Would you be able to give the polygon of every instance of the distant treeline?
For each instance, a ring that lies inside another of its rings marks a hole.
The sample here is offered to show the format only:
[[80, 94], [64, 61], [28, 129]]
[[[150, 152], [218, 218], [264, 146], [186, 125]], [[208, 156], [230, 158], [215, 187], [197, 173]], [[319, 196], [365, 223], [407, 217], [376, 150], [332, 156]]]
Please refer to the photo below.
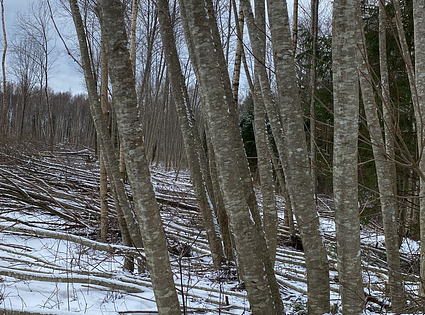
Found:
[[[95, 131], [90, 112], [87, 96], [83, 94], [74, 95], [70, 92], [56, 92], [49, 90], [47, 98], [45, 91], [35, 87], [30, 91], [25, 91], [19, 84], [9, 83], [7, 86], [7, 119], [6, 130], [9, 139], [25, 140], [46, 142], [48, 144], [50, 135], [48, 119], [48, 102], [51, 107], [52, 122], [54, 134], [54, 144], [62, 143], [95, 148]], [[3, 91], [0, 91], [0, 102], [3, 108], [2, 100]]]

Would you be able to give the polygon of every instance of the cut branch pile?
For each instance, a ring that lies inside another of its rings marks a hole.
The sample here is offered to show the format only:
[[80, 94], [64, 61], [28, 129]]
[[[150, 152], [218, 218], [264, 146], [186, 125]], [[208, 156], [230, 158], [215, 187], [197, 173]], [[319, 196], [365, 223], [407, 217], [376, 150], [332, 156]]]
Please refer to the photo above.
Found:
[[[0, 150], [0, 258], [1, 264], [0, 275], [6, 279], [18, 279], [22, 281], [40, 281], [52, 283], [76, 283], [93, 288], [105, 288], [133, 296], [150, 289], [151, 284], [148, 274], [132, 275], [121, 271], [124, 255], [130, 254], [144, 257], [143, 249], [131, 248], [117, 244], [118, 228], [116, 224], [110, 231], [110, 244], [95, 241], [99, 236], [99, 176], [98, 165], [90, 151], [62, 151], [55, 154], [39, 154], [27, 155], [11, 150]], [[169, 249], [177, 287], [182, 299], [190, 299], [200, 301], [206, 305], [206, 309], [213, 313], [234, 314], [248, 308], [243, 288], [240, 284], [235, 266], [229, 266], [219, 271], [214, 271], [201, 217], [197, 207], [195, 196], [188, 175], [182, 172], [177, 178], [175, 173], [152, 169], [151, 175], [168, 239]], [[296, 300], [305, 302], [306, 288], [304, 252], [284, 245], [291, 233], [279, 221], [279, 242], [276, 261], [276, 275], [285, 304], [292, 305]], [[382, 259], [383, 249], [363, 244], [364, 272], [369, 280], [365, 297], [369, 303], [382, 307], [387, 305], [385, 283], [387, 279], [386, 261]], [[334, 232], [328, 229], [323, 233], [327, 243], [331, 266], [331, 288], [334, 300], [338, 301], [339, 282], [335, 266], [336, 262]], [[36, 249], [22, 243], [26, 239], [38, 239], [44, 244], [42, 248], [51, 248], [49, 256], [40, 255]], [[322, 220], [332, 221], [331, 201], [320, 198]], [[109, 196], [110, 221], [115, 223], [115, 212], [112, 200]], [[15, 235], [17, 242], [2, 242], [2, 235]], [[416, 282], [416, 276], [405, 274], [406, 281]], [[283, 201], [279, 200], [279, 216], [283, 218]], [[411, 258], [404, 254], [401, 259], [406, 262]], [[131, 199], [131, 192], [128, 187], [128, 193]], [[65, 244], [65, 249], [60, 248]]]

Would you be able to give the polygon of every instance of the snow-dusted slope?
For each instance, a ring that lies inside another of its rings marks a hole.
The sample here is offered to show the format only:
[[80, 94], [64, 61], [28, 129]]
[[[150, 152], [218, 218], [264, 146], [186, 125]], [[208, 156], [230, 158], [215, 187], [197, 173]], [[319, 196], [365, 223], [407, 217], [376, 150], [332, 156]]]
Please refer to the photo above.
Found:
[[[133, 275], [122, 271], [123, 254], [133, 252], [143, 256], [143, 251], [120, 246], [117, 225], [113, 217], [114, 210], [111, 199], [111, 236], [109, 245], [97, 242], [99, 205], [98, 180], [98, 166], [89, 149], [77, 152], [62, 150], [54, 155], [39, 153], [30, 155], [2, 148], [0, 152], [0, 314], [155, 314], [156, 308], [148, 274], [145, 270]], [[152, 168], [152, 178], [166, 228], [175, 281], [186, 314], [249, 314], [249, 305], [244, 291], [238, 280], [235, 266], [230, 266], [214, 272], [200, 217], [187, 173], [181, 172], [177, 173]], [[289, 238], [288, 232], [280, 221], [276, 269], [277, 278], [281, 288], [282, 297], [288, 314], [306, 314], [306, 290], [304, 253], [286, 245]], [[385, 294], [386, 286], [385, 255], [381, 228], [376, 227], [365, 227], [362, 232], [366, 313], [383, 313], [389, 302]], [[331, 270], [331, 295], [334, 314], [339, 311], [338, 279], [336, 269], [333, 213], [331, 200], [321, 197], [320, 202], [320, 211], [323, 234], [328, 248]], [[416, 293], [416, 278], [412, 262], [418, 257], [418, 243], [405, 241], [402, 258], [406, 273], [406, 288], [412, 298]], [[279, 216], [283, 218], [284, 201], [279, 199]], [[412, 313], [416, 305], [412, 302]]]

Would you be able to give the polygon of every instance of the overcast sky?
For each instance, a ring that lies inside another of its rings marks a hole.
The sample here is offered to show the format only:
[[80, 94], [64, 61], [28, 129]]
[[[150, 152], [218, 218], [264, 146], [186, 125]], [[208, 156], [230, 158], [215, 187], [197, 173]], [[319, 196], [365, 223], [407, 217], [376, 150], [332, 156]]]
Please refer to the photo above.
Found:
[[[50, 87], [57, 92], [61, 91], [64, 92], [70, 91], [74, 94], [85, 93], [84, 79], [82, 75], [76, 71], [76, 67], [70, 57], [66, 56], [62, 42], [58, 39], [56, 45], [61, 54], [55, 63], [50, 75]], [[5, 20], [8, 39], [11, 40], [13, 35], [13, 27], [15, 22], [16, 12], [26, 12], [29, 4], [34, 1], [40, 1], [38, 0], [4, 0], [5, 16]], [[1, 46], [2, 44], [2, 34], [1, 36]]]

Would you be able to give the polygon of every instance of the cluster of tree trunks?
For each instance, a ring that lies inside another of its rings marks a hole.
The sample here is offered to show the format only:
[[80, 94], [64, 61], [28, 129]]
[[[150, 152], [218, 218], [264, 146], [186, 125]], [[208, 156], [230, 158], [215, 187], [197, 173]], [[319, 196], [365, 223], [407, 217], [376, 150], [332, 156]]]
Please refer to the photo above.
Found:
[[[150, 21], [149, 50], [153, 48], [156, 27], [160, 29], [164, 62], [156, 77], [166, 76], [164, 91], [171, 89], [171, 100], [176, 114], [183, 147], [215, 267], [236, 260], [247, 292], [253, 314], [283, 314], [284, 310], [273, 268], [276, 254], [277, 234], [277, 214], [273, 174], [278, 176], [280, 186], [286, 193], [288, 223], [293, 222], [293, 209], [306, 258], [309, 314], [322, 314], [330, 311], [329, 264], [320, 229], [315, 196], [317, 192], [315, 102], [317, 55], [318, 1], [312, 1], [313, 21], [311, 29], [313, 37], [310, 108], [310, 158], [307, 142], [294, 58], [297, 48], [297, 22], [292, 34], [285, 0], [254, 1], [240, 0], [239, 13], [233, 1], [238, 39], [233, 82], [229, 78], [227, 62], [213, 1], [185, 0], [170, 4], [167, 0], [159, 0]], [[77, 0], [69, 0], [76, 29], [93, 118], [101, 150], [103, 191], [109, 177], [125, 245], [145, 248], [147, 261], [160, 314], [179, 314], [180, 310], [169, 264], [165, 236], [150, 178], [148, 166], [157, 152], [158, 139], [146, 132], [152, 125], [142, 123], [145, 112], [144, 103], [148, 103], [150, 68], [154, 61], [148, 56], [139, 95], [136, 91], [136, 34], [138, 1], [132, 1], [131, 36], [128, 36], [123, 3], [119, 0], [99, 0], [95, 9], [102, 34], [102, 70], [100, 96], [85, 27]], [[360, 95], [365, 113], [375, 164], [385, 238], [392, 310], [400, 314], [405, 306], [405, 296], [400, 265], [395, 160], [395, 140], [385, 52], [385, 4], [380, 4], [380, 85], [378, 93], [368, 60], [360, 0], [342, 0], [334, 3], [332, 37], [333, 101], [334, 108], [333, 187], [336, 216], [338, 265], [343, 314], [359, 314], [364, 307], [364, 300], [360, 251], [360, 227], [358, 181], [358, 146]], [[425, 194], [425, 160], [423, 152], [423, 115], [425, 100], [423, 59], [425, 26], [421, 11], [424, 5], [423, 0], [414, 1], [415, 55], [414, 64], [405, 37], [398, 0], [393, 0], [400, 47], [407, 70], [416, 122], [419, 160], [416, 169], [420, 178], [420, 195]], [[240, 66], [244, 63], [254, 105], [254, 128], [261, 193], [263, 200], [261, 217], [238, 124], [237, 109]], [[181, 21], [188, 56], [196, 78], [196, 87], [202, 108], [198, 118], [194, 110], [194, 98], [188, 87], [175, 32], [177, 20]], [[113, 109], [120, 145], [118, 153], [108, 125], [108, 79], [111, 84]], [[244, 20], [254, 58], [254, 70], [252, 76], [246, 63], [243, 46]], [[425, 199], [420, 198], [421, 238], [425, 240]], [[123, 182], [128, 179], [132, 190], [134, 207], [128, 199]], [[271, 41], [272, 66], [266, 56], [267, 37]], [[376, 93], [381, 96], [382, 116], [378, 115]], [[107, 235], [107, 222], [103, 221], [103, 238]], [[273, 152], [270, 136], [272, 134], [277, 153]], [[420, 275], [425, 278], [423, 262]], [[106, 206], [102, 217], [107, 217]], [[419, 291], [424, 295], [423, 284]]]

